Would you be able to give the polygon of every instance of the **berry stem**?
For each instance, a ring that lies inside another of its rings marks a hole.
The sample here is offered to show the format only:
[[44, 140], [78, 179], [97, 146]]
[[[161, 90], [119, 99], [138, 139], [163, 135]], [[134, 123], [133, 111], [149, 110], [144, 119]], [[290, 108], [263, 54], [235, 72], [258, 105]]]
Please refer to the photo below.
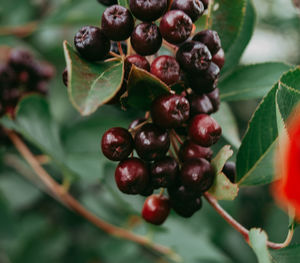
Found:
[[173, 128], [171, 131], [171, 132], [178, 142], [182, 145], [183, 143], [182, 139], [180, 137]]
[[146, 124], [147, 122], [148, 124], [148, 120], [145, 121], [141, 123], [135, 127], [131, 129], [129, 129], [129, 131], [130, 133], [136, 131]]
[[110, 58], [104, 61], [109, 61], [116, 58], [121, 58], [121, 56], [114, 52], [110, 51], [109, 54], [110, 55], [114, 58]]
[[57, 199], [68, 208], [76, 212], [85, 218], [96, 226], [101, 229], [105, 232], [116, 237], [125, 239], [136, 243], [149, 248], [161, 254], [163, 254], [175, 260], [179, 261], [180, 257], [173, 251], [169, 248], [158, 244], [153, 243], [147, 238], [143, 236], [137, 235], [132, 232], [122, 228], [113, 225], [99, 218], [91, 212], [85, 208], [72, 196], [59, 184], [55, 181], [41, 165], [26, 145], [20, 138], [17, 134], [12, 131], [6, 131], [6, 133], [17, 149], [31, 167], [35, 172], [43, 183], [46, 188], [50, 193], [53, 197]]
[[[221, 216], [228, 223], [237, 231], [242, 235], [248, 244], [249, 244], [249, 230], [247, 229], [238, 222], [222, 208], [218, 202], [213, 196], [206, 192], [204, 195], [205, 198], [208, 202]], [[267, 245], [269, 248], [276, 249], [280, 249], [288, 246], [290, 243], [292, 239], [294, 231], [294, 229], [293, 228], [288, 231], [288, 232], [286, 240], [282, 243], [276, 243], [268, 241], [267, 240]]]
[[174, 134], [171, 134], [170, 139], [171, 139], [171, 143], [175, 152], [177, 157], [178, 157], [179, 152], [179, 148], [177, 144], [176, 139], [173, 135]]
[[212, 24], [212, 21], [211, 16], [214, 3], [214, 0], [210, 0], [209, 2], [207, 15], [206, 19], [206, 23], [205, 28], [207, 29], [211, 28]]
[[121, 42], [117, 42], [119, 52], [122, 57], [124, 56], [123, 50], [122, 47]]

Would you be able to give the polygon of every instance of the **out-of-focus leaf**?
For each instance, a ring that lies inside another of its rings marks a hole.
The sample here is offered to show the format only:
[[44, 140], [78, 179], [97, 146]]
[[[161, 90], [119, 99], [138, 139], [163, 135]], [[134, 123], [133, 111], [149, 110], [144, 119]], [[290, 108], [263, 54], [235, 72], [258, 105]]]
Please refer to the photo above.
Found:
[[272, 263], [270, 254], [269, 253], [266, 242], [267, 242], [268, 238], [266, 234], [263, 230], [255, 228], [254, 228], [250, 230], [249, 235], [250, 244], [254, 251], [257, 257], [259, 263]]
[[270, 253], [272, 257], [272, 263], [298, 263], [300, 260], [300, 245], [296, 244], [298, 245], [292, 245], [288, 247], [277, 250], [270, 250]]

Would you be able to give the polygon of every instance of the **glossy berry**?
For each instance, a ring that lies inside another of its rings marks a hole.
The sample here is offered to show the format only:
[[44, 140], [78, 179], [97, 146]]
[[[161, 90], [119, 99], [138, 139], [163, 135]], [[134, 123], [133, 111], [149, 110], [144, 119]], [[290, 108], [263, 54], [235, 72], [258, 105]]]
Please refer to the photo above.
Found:
[[202, 72], [202, 73], [197, 75], [193, 75], [189, 77], [189, 82], [190, 86], [195, 92], [199, 94], [212, 92], [217, 86], [218, 80], [218, 78], [220, 74], [220, 70], [218, 66], [214, 63], [212, 62], [209, 66], [207, 70]]
[[148, 169], [145, 163], [141, 160], [137, 158], [130, 158], [120, 162], [117, 167], [115, 173], [115, 180], [119, 189], [124, 193], [129, 194], [138, 194], [143, 192], [146, 188], [148, 184], [149, 180], [149, 174]]
[[180, 10], [184, 12], [191, 18], [192, 22], [194, 22], [202, 15], [204, 11], [204, 7], [203, 3], [199, 0], [174, 0], [171, 7], [172, 10]]
[[74, 39], [74, 43], [77, 50], [85, 59], [92, 61], [103, 60], [108, 54], [110, 50], [110, 41], [103, 32], [100, 28], [92, 26], [84, 26], [77, 32]]
[[214, 108], [212, 103], [210, 99], [207, 95], [203, 94], [203, 95], [194, 94], [190, 94], [188, 97], [188, 99], [190, 106], [190, 115], [193, 116], [203, 113], [204, 114], [210, 114], [214, 112]]
[[182, 183], [186, 188], [198, 193], [202, 193], [206, 191], [212, 186], [214, 179], [215, 175], [214, 174], [214, 170], [210, 163], [205, 159], [199, 159], [195, 160], [190, 160], [185, 162], [182, 167], [181, 172], [180, 178]]
[[189, 117], [190, 106], [188, 100], [183, 96], [172, 94], [166, 94], [168, 95], [163, 95], [154, 100], [151, 107], [151, 115], [153, 122], [161, 127], [168, 128], [174, 128], [179, 127], [187, 121]]
[[197, 41], [202, 43], [206, 45], [210, 51], [212, 55], [214, 55], [220, 50], [221, 46], [221, 41], [219, 36], [217, 32], [212, 30], [206, 29], [208, 30], [204, 30], [196, 34], [193, 38], [194, 41]]
[[122, 6], [118, 5], [115, 5], [108, 7], [104, 12], [102, 16], [102, 21], [101, 23], [102, 29], [105, 35], [110, 39], [115, 41], [119, 41], [126, 40], [131, 34], [134, 28], [134, 21], [133, 17], [129, 11], [129, 10]]
[[170, 212], [170, 208], [171, 208], [169, 200], [167, 197], [158, 195], [150, 195], [146, 200], [143, 207], [142, 212], [143, 219], [150, 223], [156, 225], [161, 225], [167, 218]]
[[220, 104], [220, 100], [219, 89], [217, 88], [215, 89], [211, 92], [206, 95], [209, 97], [214, 109], [213, 113], [214, 112], [217, 112], [219, 109]]
[[153, 124], [149, 123], [146, 124], [138, 130], [134, 138], [135, 148], [139, 156], [143, 159], [148, 161], [158, 159], [164, 157], [170, 146], [170, 138], [168, 133], [165, 129], [161, 128]]
[[126, 57], [125, 62], [125, 76], [124, 74], [125, 79], [128, 79], [132, 65], [134, 65], [139, 68], [143, 69], [147, 71], [150, 71], [150, 65], [147, 59], [144, 57], [137, 54], [133, 55], [131, 55]]
[[66, 87], [68, 86], [68, 73], [67, 68], [65, 68], [62, 74], [62, 76], [63, 82]]
[[149, 22], [154, 21], [162, 16], [167, 9], [167, 0], [130, 0], [129, 3], [130, 9], [134, 16], [140, 20], [143, 21]]
[[104, 5], [109, 6], [117, 4], [119, 2], [116, 0], [98, 0], [98, 2]]
[[193, 160], [203, 158], [210, 161], [212, 157], [213, 153], [211, 149], [206, 147], [203, 147], [197, 144], [196, 144], [190, 140], [186, 140], [183, 145], [181, 145], [179, 153], [179, 157], [182, 162], [185, 162], [189, 160]]
[[179, 81], [180, 77], [180, 67], [178, 63], [175, 58], [165, 55], [164, 55], [157, 57], [152, 63], [150, 72], [168, 85], [174, 84], [175, 83]]
[[198, 144], [204, 147], [208, 147], [216, 143], [219, 139], [221, 135], [222, 131], [222, 130], [220, 126], [213, 118], [208, 115], [204, 114], [200, 114], [198, 115], [194, 116], [189, 125], [189, 135], [192, 140], [193, 141]]
[[134, 28], [130, 41], [133, 48], [137, 53], [143, 56], [146, 56], [151, 55], [157, 52], [161, 46], [162, 44], [162, 37], [160, 32], [158, 28], [155, 24], [151, 23], [141, 23]]
[[201, 0], [201, 1], [203, 4], [205, 9], [207, 9], [209, 4], [209, 0]]
[[118, 127], [114, 128], [112, 128], [105, 132], [102, 138], [101, 145], [103, 154], [110, 160], [114, 161], [118, 161], [126, 159], [133, 150], [133, 140], [131, 135], [126, 129]]
[[179, 171], [179, 166], [176, 160], [169, 156], [167, 156], [162, 159], [158, 160], [151, 164], [150, 171], [152, 184], [155, 189], [163, 187], [170, 187], [175, 184]]
[[193, 24], [191, 19], [187, 14], [180, 10], [171, 10], [165, 14], [161, 20], [160, 25], [160, 31], [163, 38], [170, 43], [174, 44], [178, 44], [184, 42], [190, 35], [192, 30]]
[[236, 166], [234, 162], [229, 161], [227, 162], [226, 162], [224, 166], [222, 171], [226, 176], [232, 183], [235, 183], [236, 177]]
[[176, 58], [180, 65], [185, 71], [190, 73], [197, 74], [202, 73], [205, 69], [206, 71], [211, 63], [211, 61], [212, 57], [210, 52], [207, 47], [203, 44], [199, 42], [192, 41], [188, 41], [181, 45], [177, 52], [176, 57]]
[[135, 120], [130, 123], [132, 124], [130, 124], [128, 129], [130, 130], [134, 129], [139, 125], [145, 122], [146, 120], [146, 118], [138, 118], [140, 119], [135, 119]]
[[221, 47], [220, 50], [212, 57], [212, 61], [221, 69], [222, 69], [225, 63], [225, 54], [223, 49]]

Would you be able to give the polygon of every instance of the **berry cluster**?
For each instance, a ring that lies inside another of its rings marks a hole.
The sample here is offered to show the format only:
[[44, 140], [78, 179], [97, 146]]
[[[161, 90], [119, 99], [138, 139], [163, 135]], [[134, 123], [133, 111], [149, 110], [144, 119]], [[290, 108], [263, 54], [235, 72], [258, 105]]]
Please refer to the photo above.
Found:
[[54, 69], [49, 63], [37, 61], [28, 51], [18, 49], [9, 50], [5, 58], [0, 63], [0, 115], [7, 113], [13, 116], [15, 107], [20, 98], [26, 93], [35, 92], [42, 94], [47, 94], [47, 83], [54, 75]]
[[[172, 208], [176, 213], [184, 217], [189, 217], [202, 207], [201, 195], [212, 186], [216, 174], [210, 163], [213, 153], [209, 147], [216, 143], [221, 135], [221, 127], [210, 115], [218, 110], [220, 102], [217, 85], [220, 71], [224, 63], [224, 53], [218, 33], [212, 30], [204, 30], [194, 35], [194, 23], [205, 11], [209, 1], [191, 0], [174, 0], [170, 7], [168, 0], [129, 0], [129, 10], [115, 3], [116, 1], [98, 1], [108, 6], [102, 16], [101, 28], [90, 26], [82, 27], [74, 38], [75, 46], [79, 54], [87, 60], [94, 61], [106, 59], [113, 53], [126, 54], [124, 65], [124, 83], [120, 93], [124, 93], [132, 65], [149, 72], [169, 86], [179, 82], [184, 84], [184, 91], [177, 95], [173, 90], [168, 94], [157, 97], [152, 103], [150, 114], [146, 112], [146, 117], [133, 121], [127, 129], [117, 127], [109, 129], [102, 137], [101, 146], [103, 154], [110, 160], [119, 162], [115, 172], [115, 180], [118, 187], [125, 194], [148, 196], [144, 204], [142, 212], [143, 217], [146, 221], [158, 225], [164, 222]], [[164, 41], [168, 47], [175, 51], [174, 56], [164, 55], [157, 55]], [[126, 39], [136, 53], [127, 55]], [[159, 195], [153, 194], [156, 189], [162, 189]], [[135, 24], [134, 17], [143, 22]], [[160, 18], [159, 26], [154, 22]], [[168, 195], [162, 194], [166, 188]], [[134, 150], [138, 156], [134, 158]]]

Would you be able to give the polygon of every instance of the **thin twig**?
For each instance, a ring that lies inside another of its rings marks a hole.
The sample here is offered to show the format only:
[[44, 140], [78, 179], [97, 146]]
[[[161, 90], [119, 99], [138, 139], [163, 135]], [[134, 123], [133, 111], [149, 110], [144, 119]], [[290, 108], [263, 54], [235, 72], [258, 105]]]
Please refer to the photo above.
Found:
[[[238, 222], [222, 208], [216, 199], [208, 193], [205, 193], [204, 196], [205, 198], [208, 202], [223, 218], [226, 221], [236, 230], [243, 236], [247, 243], [249, 243], [249, 230], [247, 229]], [[286, 240], [282, 243], [276, 243], [268, 241], [267, 240], [267, 245], [269, 248], [276, 249], [280, 249], [285, 247], [289, 245], [292, 239], [294, 231], [293, 229], [290, 229], [287, 236]]]
[[121, 42], [117, 42], [119, 52], [122, 57], [124, 56], [123, 50], [122, 47]]
[[38, 22], [36, 21], [32, 21], [34, 22], [30, 22], [24, 25], [16, 26], [6, 26], [0, 27], [0, 35], [14, 35], [20, 37], [24, 37], [28, 36], [34, 32], [37, 28], [38, 26]]
[[172, 129], [171, 132], [173, 135], [182, 146], [183, 142], [179, 135], [178, 135], [174, 129]]
[[211, 22], [212, 24], [211, 17], [212, 9], [214, 4], [214, 0], [210, 0], [209, 3], [207, 15], [206, 19], [206, 23], [205, 28], [208, 29], [211, 27]]
[[50, 191], [57, 198], [66, 206], [81, 215], [96, 226], [111, 235], [131, 241], [146, 247], [148, 247], [155, 251], [165, 255], [179, 262], [180, 257], [173, 251], [171, 249], [164, 246], [153, 243], [147, 238], [133, 233], [127, 230], [113, 225], [101, 219], [96, 216], [91, 212], [86, 209], [73, 197], [59, 184], [49, 175], [39, 163], [24, 142], [20, 139], [18, 135], [12, 131], [7, 131], [7, 134], [17, 149], [39, 177], [44, 184]]

